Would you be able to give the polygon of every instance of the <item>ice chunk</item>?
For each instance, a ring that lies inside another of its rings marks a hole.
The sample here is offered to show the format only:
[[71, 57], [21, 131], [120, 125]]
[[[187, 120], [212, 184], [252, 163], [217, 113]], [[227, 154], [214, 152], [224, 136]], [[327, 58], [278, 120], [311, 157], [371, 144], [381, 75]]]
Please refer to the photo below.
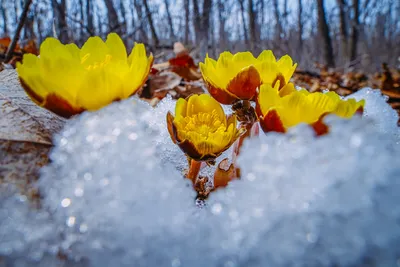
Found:
[[47, 212], [36, 210], [31, 206], [26, 196], [19, 194], [17, 189], [9, 185], [0, 185], [0, 266], [39, 266], [39, 264], [46, 263], [53, 267], [59, 261], [56, 256], [58, 249], [56, 245], [59, 241], [59, 237], [57, 234], [57, 227], [51, 221], [51, 217]]
[[[160, 128], [165, 128], [165, 114], [154, 113], [153, 108], [138, 99], [130, 99], [107, 107], [95, 113], [86, 113], [75, 119], [68, 122], [65, 129], [55, 140], [56, 146], [51, 155], [52, 165], [44, 169], [40, 182], [40, 189], [44, 196], [43, 205], [51, 211], [66, 237], [61, 246], [65, 250], [71, 250], [75, 258], [88, 258], [92, 266], [133, 266], [157, 266], [147, 263], [156, 262], [177, 262], [174, 249], [190, 239], [180, 241], [181, 237], [187, 237], [187, 233], [194, 232], [195, 225], [192, 218], [197, 209], [195, 205], [195, 193], [190, 184], [165, 158], [160, 156], [167, 145], [170, 139], [166, 132], [159, 132]], [[159, 255], [150, 256], [155, 250]], [[193, 223], [187, 223], [190, 218]]]
[[[186, 164], [184, 156], [169, 138], [165, 123], [166, 111], [174, 108], [172, 99], [163, 100], [156, 109], [137, 99], [129, 99], [111, 105], [97, 112], [84, 114], [68, 122], [65, 129], [55, 140], [55, 147], [51, 155], [52, 164], [44, 169], [40, 181], [44, 209], [49, 211], [63, 237], [58, 245], [72, 259], [80, 260], [85, 259], [88, 266], [98, 267], [113, 266], [208, 266], [212, 267], [229, 266], [308, 266], [396, 266], [400, 251], [400, 207], [400, 150], [397, 137], [383, 127], [377, 127], [373, 116], [344, 120], [328, 115], [325, 121], [332, 127], [329, 134], [316, 139], [308, 126], [302, 124], [290, 130], [288, 134], [271, 133], [246, 141], [238, 159], [243, 179], [231, 182], [227, 188], [219, 189], [212, 193], [205, 207], [198, 209], [195, 204], [195, 194], [189, 182], [184, 179], [177, 167]], [[372, 101], [378, 96], [371, 95]]]
[[230, 259], [235, 266], [363, 266], [368, 262], [373, 262], [374, 266], [395, 266], [400, 252], [400, 209], [397, 204], [400, 200], [400, 148], [395, 143], [392, 135], [383, 133], [376, 129], [369, 119], [355, 118], [351, 120], [342, 120], [332, 116], [326, 119], [332, 127], [329, 135], [314, 139], [310, 130], [304, 125], [295, 128], [287, 135], [273, 133], [261, 136], [246, 142], [238, 161], [242, 170], [242, 180], [233, 182], [224, 190], [219, 190], [210, 197], [209, 204], [212, 213], [217, 214], [219, 218], [212, 217], [214, 225], [221, 224], [209, 235], [214, 237], [213, 242], [224, 242], [228, 249], [238, 252], [232, 254]]
[[387, 96], [382, 94], [380, 90], [368, 88], [364, 88], [346, 97], [347, 98], [354, 98], [358, 101], [365, 98], [366, 103], [363, 116], [373, 118], [374, 123], [379, 129], [389, 133], [399, 134], [399, 129], [397, 125], [399, 119], [397, 111], [392, 108], [387, 102], [388, 98]]

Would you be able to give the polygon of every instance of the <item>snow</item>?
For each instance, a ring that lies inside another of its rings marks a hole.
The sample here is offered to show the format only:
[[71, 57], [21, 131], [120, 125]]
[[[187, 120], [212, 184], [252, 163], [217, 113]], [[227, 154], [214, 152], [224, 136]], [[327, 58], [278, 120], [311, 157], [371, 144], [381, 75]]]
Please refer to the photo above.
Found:
[[54, 266], [49, 261], [57, 261], [57, 252], [62, 251], [68, 259], [63, 266], [173, 266], [209, 267], [254, 266], [397, 266], [400, 253], [400, 179], [400, 147], [396, 115], [377, 90], [365, 89], [356, 94], [356, 98], [366, 98], [365, 117], [346, 120], [328, 115], [325, 120], [330, 126], [330, 133], [317, 139], [309, 127], [303, 125], [290, 129], [288, 134], [270, 133], [245, 141], [238, 163], [242, 172], [242, 179], [233, 181], [226, 187], [212, 192], [204, 207], [200, 208], [195, 205], [195, 193], [189, 181], [181, 174], [187, 165], [185, 155], [171, 142], [165, 123], [166, 112], [174, 109], [174, 100], [166, 98], [154, 109], [143, 101], [133, 98], [113, 104], [97, 112], [84, 114], [69, 121], [63, 131], [55, 137], [55, 146], [50, 156], [51, 164], [43, 169], [38, 186], [43, 197], [41, 210], [30, 209], [26, 199], [13, 192], [4, 194], [0, 186], [0, 241], [0, 258], [16, 266]]

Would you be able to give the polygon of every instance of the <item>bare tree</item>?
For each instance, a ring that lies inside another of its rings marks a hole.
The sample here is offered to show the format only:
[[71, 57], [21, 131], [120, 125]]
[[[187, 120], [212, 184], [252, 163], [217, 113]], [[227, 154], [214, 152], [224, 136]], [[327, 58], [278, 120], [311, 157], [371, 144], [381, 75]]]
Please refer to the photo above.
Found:
[[352, 61], [356, 59], [357, 53], [357, 49], [359, 25], [359, 0], [353, 0], [353, 7], [352, 5], [353, 11], [353, 15], [352, 26], [350, 48], [350, 61]]
[[340, 35], [341, 43], [342, 57], [345, 59], [349, 58], [348, 57], [348, 44], [347, 46], [348, 40], [347, 26], [346, 19], [346, 10], [347, 5], [345, 1], [346, 0], [336, 0], [339, 10], [339, 21]]
[[238, 0], [239, 2], [241, 12], [241, 16], [243, 28], [243, 33], [244, 39], [246, 44], [248, 44], [248, 37], [246, 25], [245, 17], [244, 0]]
[[184, 40], [187, 45], [189, 43], [190, 25], [190, 10], [189, 6], [190, 4], [189, 0], [184, 0], [183, 5], [184, 3], [185, 17], [185, 31]]
[[169, 26], [170, 36], [171, 39], [175, 39], [176, 38], [175, 35], [174, 27], [172, 26], [174, 26], [171, 15], [169, 8], [169, 3], [168, 3], [169, 1], [168, 0], [164, 0], [164, 4], [165, 4], [167, 18]]
[[150, 27], [151, 35], [152, 35], [153, 43], [154, 46], [158, 46], [159, 42], [158, 36], [155, 29], [153, 21], [152, 14], [148, 5], [147, 0], [143, 0], [142, 2], [145, 9], [147, 20]]
[[303, 9], [302, 0], [298, 0], [298, 16], [297, 20], [298, 34], [298, 44], [300, 52], [300, 59], [302, 54], [303, 46]]
[[218, 0], [218, 4], [217, 8], [218, 12], [219, 28], [219, 37], [220, 49], [221, 47], [223, 51], [224, 50], [227, 44], [227, 39], [225, 27], [226, 22], [226, 18], [225, 1], [223, 0]]
[[4, 35], [8, 36], [8, 28], [7, 26], [8, 22], [8, 18], [6, 10], [6, 4], [5, 6], [6, 1], [4, 0], [0, 0], [1, 13], [3, 20], [3, 31]]
[[249, 23], [250, 41], [250, 48], [254, 53], [255, 51], [255, 49], [258, 38], [257, 39], [256, 22], [256, 18], [254, 10], [253, 1], [254, 0], [248, 0], [248, 15]]
[[58, 37], [61, 41], [61, 42], [65, 43], [69, 42], [69, 35], [67, 22], [66, 17], [67, 8], [65, 0], [52, 0], [52, 5], [53, 9], [54, 19], [56, 22], [57, 27], [59, 31], [59, 35]]
[[93, 11], [93, 7], [91, 3], [93, 1], [89, 0], [86, 0], [86, 23], [87, 27], [90, 32], [90, 34], [94, 35], [95, 33], [93, 17], [94, 18], [93, 14], [92, 16]]
[[332, 43], [330, 35], [328, 23], [327, 23], [323, 0], [317, 0], [318, 20], [319, 35], [320, 35], [323, 41], [323, 51], [325, 62], [326, 63], [328, 67], [333, 67], [335, 66], [333, 53]]
[[121, 34], [121, 26], [118, 19], [118, 15], [115, 7], [112, 0], [104, 0], [107, 10], [107, 14], [109, 29], [109, 31], [114, 31], [120, 34]]
[[274, 11], [274, 15], [276, 23], [275, 30], [275, 39], [276, 41], [280, 41], [281, 39], [281, 35], [283, 31], [283, 30], [280, 13], [279, 11], [278, 0], [272, 0], [273, 2]]

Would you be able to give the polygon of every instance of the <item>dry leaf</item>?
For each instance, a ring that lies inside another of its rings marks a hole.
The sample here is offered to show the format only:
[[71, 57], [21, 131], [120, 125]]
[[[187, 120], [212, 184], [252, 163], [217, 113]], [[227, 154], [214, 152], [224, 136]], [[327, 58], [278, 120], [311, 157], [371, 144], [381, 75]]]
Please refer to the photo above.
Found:
[[25, 93], [19, 83], [17, 75], [15, 70], [3, 70], [0, 74], [0, 164], [0, 182], [5, 182], [17, 184], [24, 193], [28, 193], [30, 182], [37, 178], [39, 169], [47, 163], [48, 159], [47, 155], [52, 145], [52, 135], [62, 129], [65, 120], [33, 103]]

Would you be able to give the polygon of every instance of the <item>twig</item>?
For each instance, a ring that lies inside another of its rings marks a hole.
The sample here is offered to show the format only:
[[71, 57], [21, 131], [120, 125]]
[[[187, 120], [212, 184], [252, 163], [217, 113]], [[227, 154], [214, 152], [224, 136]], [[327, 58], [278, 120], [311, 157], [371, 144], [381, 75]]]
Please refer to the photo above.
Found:
[[30, 6], [32, 2], [32, 0], [26, 0], [24, 6], [23, 12], [22, 12], [18, 26], [11, 44], [9, 47], [9, 48], [5, 57], [5, 61], [6, 63], [10, 61], [12, 57], [13, 53], [19, 39], [21, 31], [25, 23], [29, 9]]

